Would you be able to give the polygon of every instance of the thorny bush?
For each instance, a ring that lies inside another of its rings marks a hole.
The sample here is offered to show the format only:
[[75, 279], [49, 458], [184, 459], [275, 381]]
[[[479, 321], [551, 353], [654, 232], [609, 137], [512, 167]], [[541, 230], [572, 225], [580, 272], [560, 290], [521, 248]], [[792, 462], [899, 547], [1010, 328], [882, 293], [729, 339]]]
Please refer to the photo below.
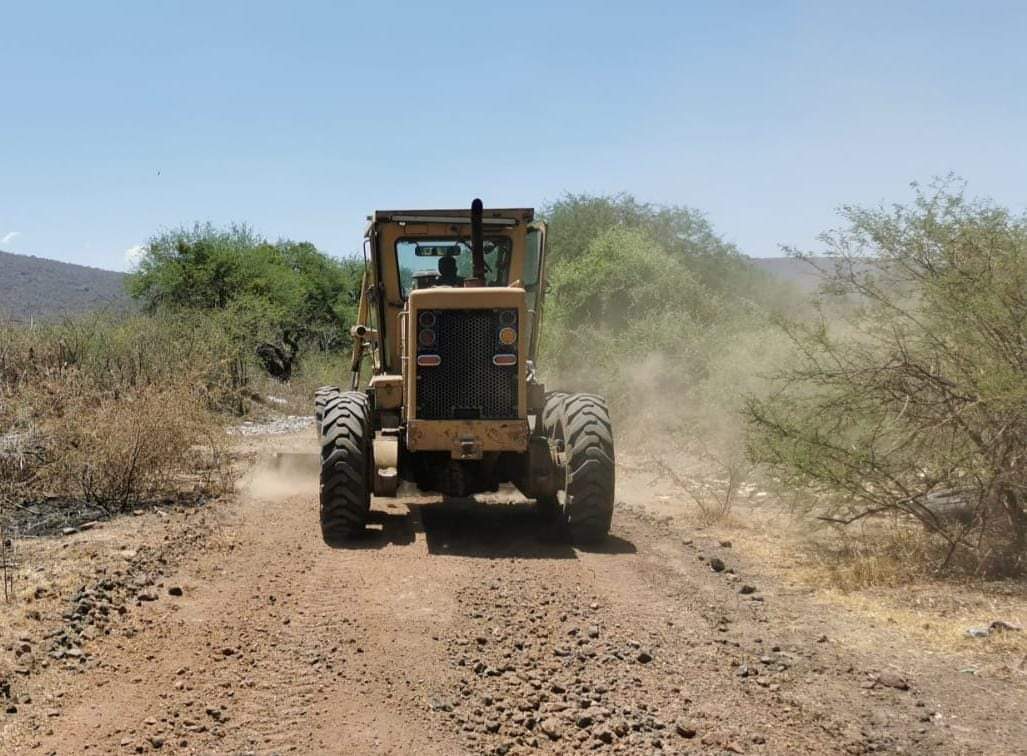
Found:
[[842, 326], [829, 320], [785, 325], [798, 351], [795, 366], [781, 373], [770, 398], [750, 400], [747, 411], [752, 429], [748, 447], [755, 460], [769, 464], [790, 481], [808, 485], [828, 497], [835, 509], [830, 518], [845, 524], [890, 511], [921, 525], [942, 545], [938, 567], [966, 564], [985, 574], [1023, 573], [1027, 548], [1027, 219], [986, 201], [970, 201], [949, 179], [917, 192], [912, 206], [886, 209], [843, 208], [848, 227], [823, 235], [833, 265], [826, 268], [831, 292], [849, 297], [849, 313]]

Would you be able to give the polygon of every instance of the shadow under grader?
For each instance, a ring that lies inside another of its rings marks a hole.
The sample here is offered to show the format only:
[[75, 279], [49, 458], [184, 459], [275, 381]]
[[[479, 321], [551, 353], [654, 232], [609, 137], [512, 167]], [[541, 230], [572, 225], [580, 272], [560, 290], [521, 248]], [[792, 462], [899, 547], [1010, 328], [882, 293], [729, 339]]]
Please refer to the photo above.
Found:
[[534, 505], [526, 502], [508, 503], [480, 503], [472, 499], [447, 499], [438, 504], [418, 505], [429, 553], [435, 555], [486, 558], [576, 559], [576, 553], [556, 524], [537, 511]]
[[633, 554], [638, 550], [631, 542], [612, 534], [597, 544], [573, 546], [565, 530], [553, 519], [542, 514], [532, 502], [481, 503], [473, 499], [445, 499], [440, 503], [419, 506], [429, 553], [435, 555], [447, 555], [479, 558], [576, 559], [579, 552], [614, 554]]
[[367, 526], [363, 532], [356, 536], [340, 538], [325, 538], [325, 543], [333, 549], [360, 550], [380, 549], [388, 545], [404, 546], [414, 542], [417, 530], [413, 513], [409, 512], [399, 513], [384, 512], [373, 509], [369, 512]]
[[629, 554], [637, 552], [635, 546], [625, 539], [611, 535], [601, 542], [585, 546], [572, 546], [565, 531], [554, 520], [545, 516], [530, 502], [482, 502], [472, 498], [445, 498], [440, 501], [422, 502], [406, 501], [401, 506], [406, 512], [388, 512], [372, 508], [366, 530], [357, 537], [325, 541], [330, 547], [340, 549], [379, 549], [391, 545], [401, 546], [413, 543], [418, 532], [423, 532], [429, 554], [440, 556], [455, 556], [496, 559], [576, 559], [578, 551], [609, 554]]

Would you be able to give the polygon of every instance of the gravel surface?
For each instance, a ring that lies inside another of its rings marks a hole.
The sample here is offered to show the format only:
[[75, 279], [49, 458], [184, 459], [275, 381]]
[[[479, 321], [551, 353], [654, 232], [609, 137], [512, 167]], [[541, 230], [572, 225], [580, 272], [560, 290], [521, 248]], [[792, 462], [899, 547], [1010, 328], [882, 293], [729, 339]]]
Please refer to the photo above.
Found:
[[[375, 500], [368, 536], [341, 549], [324, 545], [317, 528], [316, 480], [285, 480], [253, 475], [236, 500], [199, 509], [179, 508], [129, 517], [62, 539], [40, 539], [34, 563], [61, 566], [34, 571], [36, 586], [6, 615], [0, 666], [0, 753], [583, 753], [1013, 753], [1027, 743], [1023, 683], [961, 676], [955, 661], [919, 656], [886, 629], [865, 622], [860, 645], [839, 642], [840, 628], [861, 620], [830, 614], [806, 597], [750, 570], [739, 547], [681, 531], [634, 500], [619, 506], [611, 539], [596, 551], [574, 549], [561, 542], [527, 504], [499, 495], [490, 506]], [[260, 452], [309, 450], [311, 433], [256, 442]]]
[[314, 416], [305, 416], [290, 415], [266, 421], [247, 421], [235, 426], [230, 427], [227, 432], [232, 435], [241, 436], [271, 436], [291, 434], [313, 426]]

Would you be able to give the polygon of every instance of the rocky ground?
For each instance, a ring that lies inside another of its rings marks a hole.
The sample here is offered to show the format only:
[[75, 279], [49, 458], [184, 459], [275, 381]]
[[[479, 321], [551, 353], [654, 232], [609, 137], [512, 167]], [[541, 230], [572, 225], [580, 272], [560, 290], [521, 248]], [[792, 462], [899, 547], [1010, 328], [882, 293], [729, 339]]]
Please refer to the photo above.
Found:
[[[292, 473], [255, 469], [233, 500], [201, 504], [172, 504], [69, 534], [23, 542], [17, 602], [4, 607], [0, 677], [0, 753], [577, 753], [585, 751], [620, 753], [1012, 753], [1027, 750], [1025, 677], [1001, 679], [962, 675], [959, 658], [925, 655], [904, 638], [792, 588], [763, 571], [731, 542], [683, 530], [650, 507], [643, 486], [631, 486], [615, 518], [613, 537], [598, 550], [572, 549], [553, 536], [528, 505], [504, 494], [484, 505], [416, 499], [376, 501], [369, 536], [346, 549], [325, 546], [317, 529], [316, 480], [301, 465]], [[269, 451], [305, 452], [313, 443], [308, 430], [240, 441], [267, 461]]]

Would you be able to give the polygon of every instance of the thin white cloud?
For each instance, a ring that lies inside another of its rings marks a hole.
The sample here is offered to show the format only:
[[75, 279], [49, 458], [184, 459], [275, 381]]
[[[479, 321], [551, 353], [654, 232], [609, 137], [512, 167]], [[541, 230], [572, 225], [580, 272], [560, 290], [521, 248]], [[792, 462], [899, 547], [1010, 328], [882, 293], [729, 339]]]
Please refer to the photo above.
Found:
[[9, 244], [13, 242], [16, 237], [21, 236], [21, 232], [17, 231], [11, 231], [0, 237], [0, 244]]
[[125, 250], [124, 255], [126, 263], [129, 269], [133, 269], [137, 267], [145, 254], [146, 248], [142, 245], [135, 245]]

